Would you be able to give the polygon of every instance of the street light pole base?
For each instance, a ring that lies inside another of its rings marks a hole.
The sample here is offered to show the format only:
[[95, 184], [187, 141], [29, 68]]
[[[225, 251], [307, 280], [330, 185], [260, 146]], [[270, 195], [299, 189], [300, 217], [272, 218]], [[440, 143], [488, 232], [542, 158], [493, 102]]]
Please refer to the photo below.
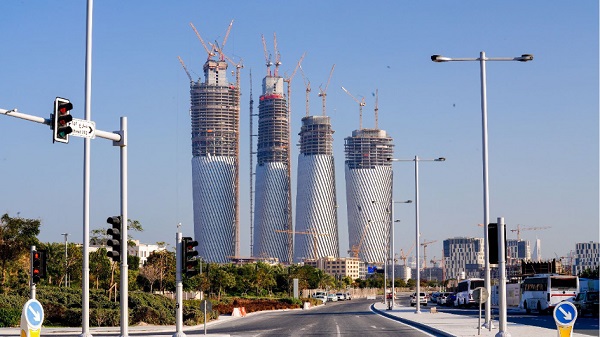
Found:
[[482, 327], [483, 327], [490, 330], [493, 329], [494, 329], [494, 325], [492, 321], [488, 322], [483, 323]]
[[503, 332], [499, 332], [494, 336], [497, 337], [512, 337], [510, 333], [507, 331], [501, 331]]

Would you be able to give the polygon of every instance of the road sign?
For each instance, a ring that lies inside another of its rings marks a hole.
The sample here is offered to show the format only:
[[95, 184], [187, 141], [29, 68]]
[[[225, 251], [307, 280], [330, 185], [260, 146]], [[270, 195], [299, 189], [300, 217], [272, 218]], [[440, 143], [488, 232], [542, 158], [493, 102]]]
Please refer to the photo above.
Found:
[[42, 305], [36, 299], [31, 299], [26, 302], [23, 308], [21, 318], [21, 336], [30, 337], [40, 337], [41, 328], [44, 318], [44, 311]]
[[202, 300], [200, 304], [200, 310], [205, 313], [211, 312], [212, 310], [212, 305], [211, 301], [207, 300]]
[[572, 336], [572, 328], [574, 324], [577, 317], [577, 310], [574, 304], [568, 301], [564, 301], [557, 304], [553, 312], [553, 316], [556, 323], [558, 332], [560, 337], [568, 337]]
[[481, 304], [486, 302], [488, 299], [489, 298], [489, 294], [486, 288], [484, 287], [479, 287], [475, 289], [474, 289], [472, 294], [473, 298], [476, 302]]
[[72, 133], [70, 133], [70, 136], [74, 136], [78, 137], [94, 139], [95, 137], [95, 130], [96, 132], [95, 122], [86, 120], [73, 118], [69, 125], [72, 129]]

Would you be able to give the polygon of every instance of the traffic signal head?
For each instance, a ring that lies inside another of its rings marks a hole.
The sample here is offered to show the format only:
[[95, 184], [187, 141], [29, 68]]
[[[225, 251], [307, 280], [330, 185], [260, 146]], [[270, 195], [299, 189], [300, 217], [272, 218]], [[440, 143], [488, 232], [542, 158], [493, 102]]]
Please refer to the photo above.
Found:
[[122, 236], [122, 222], [120, 216], [115, 216], [107, 218], [107, 223], [112, 226], [107, 230], [107, 234], [112, 237], [107, 242], [108, 246], [112, 247], [112, 251], [107, 251], [107, 256], [115, 262], [119, 262], [121, 259], [121, 247], [123, 239]]
[[68, 135], [73, 131], [69, 123], [71, 122], [73, 118], [69, 111], [73, 109], [72, 103], [67, 99], [57, 97], [54, 102], [54, 112], [52, 116], [53, 124], [53, 142], [57, 142], [68, 143], [69, 139]]
[[31, 272], [33, 283], [36, 284], [40, 282], [40, 279], [46, 277], [46, 252], [41, 250], [35, 250], [30, 253], [32, 254], [31, 259]]
[[182, 260], [182, 273], [189, 277], [193, 276], [198, 274], [197, 267], [198, 261], [195, 259], [198, 253], [195, 249], [196, 246], [198, 246], [198, 242], [193, 240], [191, 237], [183, 237], [182, 240], [183, 259]]

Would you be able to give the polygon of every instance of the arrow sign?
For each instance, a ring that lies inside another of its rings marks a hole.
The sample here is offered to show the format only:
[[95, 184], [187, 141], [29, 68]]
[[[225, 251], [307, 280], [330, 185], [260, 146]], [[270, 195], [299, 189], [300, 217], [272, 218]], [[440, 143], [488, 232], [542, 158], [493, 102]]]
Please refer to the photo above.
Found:
[[564, 301], [555, 306], [553, 314], [557, 326], [573, 326], [577, 317], [577, 310], [575, 306], [570, 302]]
[[92, 139], [95, 138], [95, 132], [96, 128], [95, 126], [95, 122], [86, 120], [73, 118], [69, 125], [72, 129], [72, 133], [69, 135], [73, 136]]
[[42, 305], [36, 299], [31, 299], [25, 303], [22, 314], [25, 317], [27, 324], [30, 329], [39, 329], [43, 322], [44, 317], [44, 313]]

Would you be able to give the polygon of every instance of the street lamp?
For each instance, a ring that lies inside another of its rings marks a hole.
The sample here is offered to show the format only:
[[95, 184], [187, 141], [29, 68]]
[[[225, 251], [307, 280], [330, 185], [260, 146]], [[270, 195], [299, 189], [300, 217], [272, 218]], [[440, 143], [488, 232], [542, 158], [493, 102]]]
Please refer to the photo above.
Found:
[[64, 236], [65, 246], [65, 287], [68, 287], [68, 248], [67, 242], [68, 244], [68, 237], [69, 233], [61, 233], [63, 234], [60, 234]]
[[392, 293], [392, 301], [391, 308], [393, 309], [395, 305], [395, 245], [394, 222], [400, 222], [400, 220], [394, 220], [394, 204], [405, 204], [412, 203], [412, 200], [398, 201], [392, 201], [391, 214], [391, 234], [392, 240], [391, 249], [392, 273], [391, 277]]
[[420, 257], [420, 252], [419, 248], [420, 236], [419, 209], [419, 192], [418, 169], [418, 163], [421, 161], [429, 161], [442, 162], [446, 160], [446, 158], [442, 157], [434, 159], [421, 159], [417, 156], [413, 159], [401, 159], [389, 158], [388, 161], [399, 162], [406, 162], [410, 161], [414, 162], [415, 166], [415, 206], [416, 232], [415, 236], [416, 260], [417, 269], [416, 290], [416, 306], [415, 313], [420, 315], [420, 265], [419, 261]]
[[[432, 55], [431, 60], [436, 63], [456, 61], [476, 61], [480, 62], [481, 92], [482, 126], [482, 130], [483, 174], [484, 224], [484, 249], [485, 271], [485, 289], [491, 294], [489, 252], [488, 232], [489, 216], [489, 193], [488, 170], [488, 144], [487, 121], [486, 67], [486, 61], [514, 61], [525, 62], [533, 60], [533, 55], [529, 54], [524, 54], [519, 57], [503, 57], [489, 58], [485, 56], [485, 52], [481, 50], [479, 58], [452, 58], [439, 55]], [[485, 323], [491, 331], [492, 324], [491, 321], [491, 309], [490, 300], [485, 303]]]

